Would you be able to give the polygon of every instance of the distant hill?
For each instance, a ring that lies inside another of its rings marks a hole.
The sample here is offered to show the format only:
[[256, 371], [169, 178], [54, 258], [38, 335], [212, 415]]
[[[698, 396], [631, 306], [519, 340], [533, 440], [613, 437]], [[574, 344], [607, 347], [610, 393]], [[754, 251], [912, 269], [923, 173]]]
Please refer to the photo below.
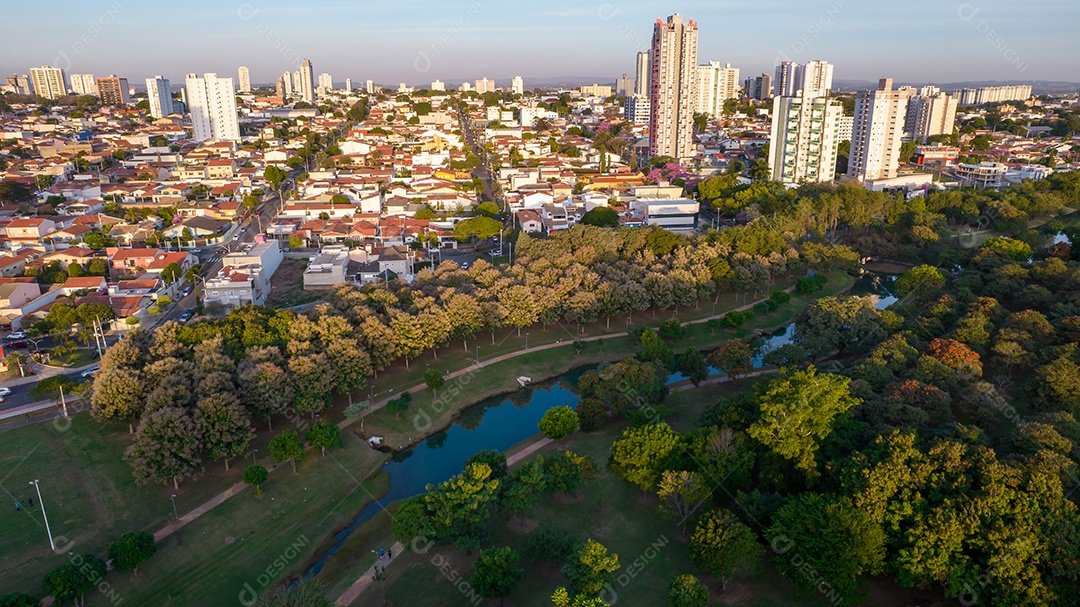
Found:
[[[920, 87], [928, 85], [932, 85], [947, 91], [963, 88], [976, 88], [990, 86], [1000, 86], [1029, 84], [1033, 86], [1033, 93], [1037, 95], [1042, 94], [1066, 93], [1080, 91], [1080, 83], [1073, 82], [1057, 81], [1008, 80], [1010, 81], [971, 81], [942, 83], [936, 82], [908, 82], [904, 81], [894, 82], [894, 86], [907, 86]], [[858, 80], [834, 80], [832, 89], [840, 91], [851, 91], [877, 87], [877, 82]]]

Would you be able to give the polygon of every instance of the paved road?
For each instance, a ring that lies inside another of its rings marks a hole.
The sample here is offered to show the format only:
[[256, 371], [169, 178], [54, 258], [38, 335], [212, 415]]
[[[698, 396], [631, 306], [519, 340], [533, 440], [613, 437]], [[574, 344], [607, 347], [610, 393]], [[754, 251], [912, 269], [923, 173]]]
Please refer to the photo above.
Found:
[[[7, 385], [11, 390], [11, 394], [3, 398], [3, 402], [0, 402], [0, 411], [5, 411], [42, 400], [40, 397], [36, 398], [29, 397], [29, 391], [37, 382], [32, 382], [16, 385]], [[82, 370], [62, 373], [53, 373], [47, 376], [63, 374], [77, 382], [82, 382], [86, 380], [81, 377]], [[42, 368], [39, 365], [35, 365], [36, 368]]]

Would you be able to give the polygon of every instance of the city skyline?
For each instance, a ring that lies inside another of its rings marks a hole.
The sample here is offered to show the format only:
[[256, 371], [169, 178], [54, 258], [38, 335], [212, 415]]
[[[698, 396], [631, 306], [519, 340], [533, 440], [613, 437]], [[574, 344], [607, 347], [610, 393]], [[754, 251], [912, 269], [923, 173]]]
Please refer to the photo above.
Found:
[[[181, 13], [169, 16], [171, 29], [186, 32], [183, 53], [161, 42], [160, 15], [156, 7], [109, 2], [59, 3], [62, 7], [37, 5], [4, 6], [0, 14], [9, 23], [49, 21], [50, 35], [42, 38], [36, 28], [13, 28], [0, 62], [0, 72], [23, 74], [34, 66], [55, 65], [70, 73], [115, 73], [137, 83], [158, 73], [178, 83], [187, 72], [235, 73], [239, 65], [249, 66], [252, 84], [271, 85], [284, 70], [296, 71], [307, 56], [318, 71], [333, 74], [335, 84], [346, 79], [417, 85], [435, 80], [470, 81], [485, 76], [502, 81], [521, 73], [528, 88], [530, 79], [595, 78], [612, 81], [624, 72], [634, 74], [636, 53], [648, 47], [654, 19], [678, 12], [700, 23], [699, 61], [729, 63], [747, 74], [773, 71], [778, 62], [824, 59], [836, 65], [836, 80], [875, 81], [886, 73], [897, 81], [941, 82], [1080, 79], [1053, 56], [1075, 56], [1080, 46], [1067, 28], [1080, 16], [1080, 7], [1062, 0], [1043, 2], [1038, 13], [1019, 14], [1002, 0], [956, 4], [917, 0], [904, 6], [857, 6], [844, 0], [808, 4], [777, 0], [736, 7], [703, 2], [618, 5], [609, 2], [586, 6], [558, 0], [537, 8], [494, 5], [480, 1], [446, 3], [410, 2], [407, 12], [400, 6], [354, 6], [330, 0], [302, 6], [269, 3], [221, 4], [195, 0]], [[563, 34], [576, 44], [552, 44]]]

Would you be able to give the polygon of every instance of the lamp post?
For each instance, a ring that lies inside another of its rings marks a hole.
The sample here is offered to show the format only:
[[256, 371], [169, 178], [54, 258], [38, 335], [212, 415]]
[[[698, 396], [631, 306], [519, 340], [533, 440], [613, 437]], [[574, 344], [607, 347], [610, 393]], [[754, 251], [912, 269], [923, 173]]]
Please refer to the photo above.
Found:
[[479, 347], [477, 344], [476, 349], [476, 362], [479, 367], [480, 364], [480, 360]]
[[256, 457], [257, 449], [252, 448], [253, 461], [253, 465], [257, 465], [257, 461]]
[[176, 534], [178, 545], [182, 546], [182, 539], [179, 533], [179, 518], [175, 501], [176, 494], [174, 493], [170, 494], [171, 501], [174, 512], [174, 521]]
[[525, 334], [525, 351], [528, 352], [529, 350], [529, 334], [527, 331]]
[[52, 535], [43, 501], [40, 490], [39, 480], [35, 479], [34, 481], [30, 481], [29, 484], [34, 485], [39, 499], [38, 500], [41, 506], [46, 528], [50, 543], [51, 548], [55, 553], [55, 544]]

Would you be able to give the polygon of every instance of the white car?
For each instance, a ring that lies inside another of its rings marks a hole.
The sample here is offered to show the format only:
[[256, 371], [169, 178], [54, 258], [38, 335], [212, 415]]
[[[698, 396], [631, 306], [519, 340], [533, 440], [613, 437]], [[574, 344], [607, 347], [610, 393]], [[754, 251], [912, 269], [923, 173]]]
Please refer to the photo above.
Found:
[[100, 366], [95, 366], [82, 372], [81, 375], [82, 378], [87, 378], [92, 376], [100, 371]]
[[26, 338], [26, 333], [22, 331], [17, 331], [19, 332], [14, 332], [8, 335], [6, 339], [13, 340], [18, 340]]
[[11, 394], [11, 389], [6, 387], [0, 387], [0, 399], [7, 396]]

